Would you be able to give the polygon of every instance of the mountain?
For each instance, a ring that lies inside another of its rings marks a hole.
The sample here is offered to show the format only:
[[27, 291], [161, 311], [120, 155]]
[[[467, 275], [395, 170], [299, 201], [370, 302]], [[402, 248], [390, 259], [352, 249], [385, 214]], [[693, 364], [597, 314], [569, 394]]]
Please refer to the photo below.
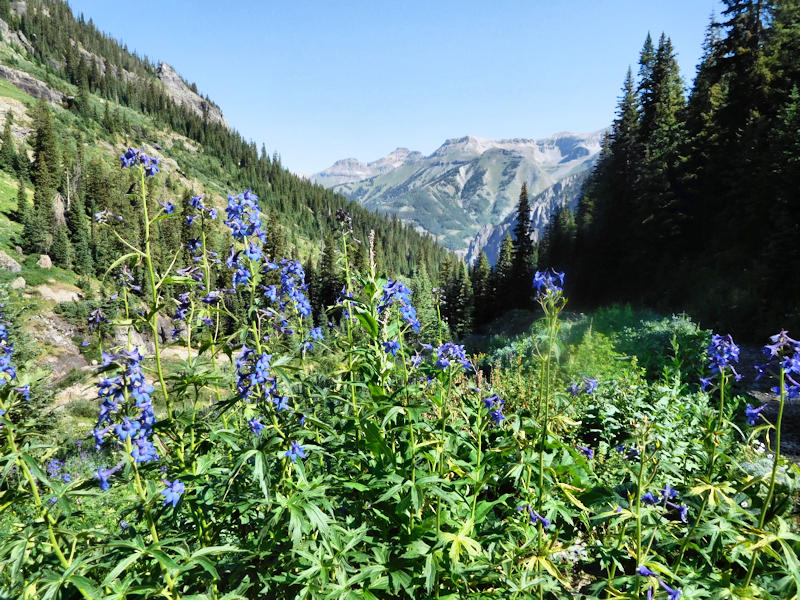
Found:
[[[193, 194], [204, 194], [222, 210], [227, 194], [251, 188], [261, 199], [261, 209], [268, 215], [275, 242], [286, 253], [304, 260], [308, 266], [320, 258], [326, 233], [340, 227], [335, 216], [343, 210], [351, 214], [354, 239], [367, 240], [372, 230], [381, 268], [400, 274], [412, 274], [417, 258], [422, 256], [429, 271], [435, 271], [447, 253], [431, 237], [365, 209], [335, 192], [293, 174], [283, 167], [277, 153], [271, 156], [229, 126], [220, 107], [179, 74], [167, 61], [152, 61], [129, 50], [125, 44], [98, 30], [91, 20], [75, 14], [64, 0], [0, 1], [0, 127], [7, 118], [9, 134], [0, 157], [0, 211], [13, 217], [6, 222], [0, 216], [0, 251], [8, 249], [16, 260], [28, 259], [15, 252], [17, 248], [48, 254], [55, 236], [46, 232], [37, 243], [25, 244], [21, 217], [15, 210], [20, 185], [32, 192], [38, 180], [30, 159], [36, 155], [37, 139], [53, 139], [46, 150], [49, 172], [60, 174], [36, 197], [46, 194], [53, 198], [53, 206], [43, 206], [46, 214], [64, 215], [63, 202], [80, 195], [87, 207], [83, 218], [89, 225], [93, 204], [97, 211], [123, 201], [128, 174], [119, 167], [119, 155], [131, 145], [161, 160], [163, 188], [156, 192], [163, 200], [174, 200], [177, 205]], [[87, 241], [92, 257], [86, 274], [103, 275], [114, 242], [93, 238]], [[371, 167], [370, 176], [401, 165], [404, 153], [400, 150]], [[54, 135], [41, 135], [36, 126], [46, 122]], [[55, 261], [56, 266], [75, 266], [69, 261]], [[165, 243], [165, 252], [172, 251], [171, 244], [178, 239]]]
[[532, 235], [537, 238], [555, 210], [562, 204], [575, 206], [583, 182], [598, 156], [604, 130], [586, 134], [559, 133], [541, 140], [521, 139], [489, 140], [471, 136], [449, 139], [429, 156], [401, 148], [381, 159], [365, 164], [355, 159], [343, 159], [311, 178], [316, 181], [379, 213], [396, 215], [419, 230], [429, 232], [442, 244], [471, 262], [484, 246], [490, 259], [494, 262], [502, 238], [513, 225], [514, 213], [522, 183], [527, 182], [530, 193], [534, 228]]

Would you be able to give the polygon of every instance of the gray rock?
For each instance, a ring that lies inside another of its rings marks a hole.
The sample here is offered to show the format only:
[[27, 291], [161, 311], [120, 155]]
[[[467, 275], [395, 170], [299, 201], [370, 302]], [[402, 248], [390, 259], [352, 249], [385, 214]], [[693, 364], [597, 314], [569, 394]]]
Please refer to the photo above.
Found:
[[53, 286], [42, 284], [33, 288], [33, 291], [37, 292], [44, 300], [58, 303], [62, 303], [76, 301], [83, 297], [79, 290], [71, 286], [63, 285], [55, 285]]
[[8, 25], [4, 20], [0, 19], [0, 34], [2, 34], [2, 39], [8, 43], [16, 44], [22, 47], [27, 53], [32, 54], [34, 50], [30, 42], [21, 31], [12, 31]]
[[26, 285], [26, 283], [25, 279], [21, 277], [17, 277], [11, 282], [10, 287], [15, 290], [24, 289]]
[[3, 251], [0, 251], [0, 269], [4, 269], [12, 272], [17, 273], [21, 271], [21, 267], [19, 263]]
[[25, 255], [21, 246], [15, 246], [15, 252], [19, 255]]
[[37, 262], [38, 266], [44, 269], [48, 269], [52, 268], [52, 262], [50, 257], [46, 254], [42, 254]]
[[225, 119], [219, 107], [202, 97], [191, 89], [169, 64], [163, 62], [158, 67], [157, 74], [160, 80], [164, 83], [167, 93], [174, 99], [178, 105], [183, 104], [199, 116], [205, 118], [209, 121], [219, 123], [228, 129], [230, 128]]
[[130, 347], [133, 349], [138, 348], [140, 353], [144, 356], [154, 353], [154, 344], [150, 338], [137, 331], [133, 327], [119, 326], [114, 329], [113, 336], [113, 345], [117, 347], [124, 348], [128, 348], [128, 331], [130, 328]]
[[8, 67], [4, 65], [0, 65], [0, 77], [21, 90], [36, 98], [45, 100], [52, 103], [58, 104], [64, 101], [65, 96], [59, 91], [51, 88], [41, 81], [22, 71]]

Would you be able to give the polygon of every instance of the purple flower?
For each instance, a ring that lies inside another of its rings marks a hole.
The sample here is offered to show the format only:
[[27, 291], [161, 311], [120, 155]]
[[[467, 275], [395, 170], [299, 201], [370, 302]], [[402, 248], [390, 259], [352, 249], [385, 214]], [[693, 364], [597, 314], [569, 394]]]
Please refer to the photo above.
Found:
[[259, 436], [265, 427], [261, 422], [261, 417], [257, 417], [252, 419], [248, 420], [248, 424], [252, 433]]
[[594, 450], [588, 447], [579, 445], [577, 447], [578, 451], [579, 450], [589, 459], [593, 459], [594, 457]]
[[585, 387], [585, 392], [588, 394], [592, 394], [596, 389], [598, 385], [597, 379], [584, 377]]
[[564, 273], [551, 269], [543, 271], [536, 271], [533, 281], [533, 287], [537, 290], [539, 297], [558, 294], [563, 291], [564, 279]]
[[110, 488], [110, 484], [108, 480], [112, 475], [122, 468], [122, 464], [118, 464], [110, 469], [106, 469], [101, 466], [94, 474], [95, 478], [99, 480], [100, 484], [100, 489], [104, 491], [108, 490]]
[[654, 572], [644, 565], [639, 565], [637, 569], [636, 568], [636, 573], [641, 576], [646, 577], [655, 576]]
[[177, 504], [181, 496], [185, 490], [185, 485], [177, 479], [173, 482], [169, 482], [168, 480], [162, 480], [166, 488], [160, 492], [164, 497], [164, 506], [171, 504], [174, 508]]
[[757, 408], [755, 408], [751, 405], [747, 403], [745, 411], [746, 421], [749, 426], [754, 426], [758, 424], [760, 418], [760, 414], [767, 406], [767, 404], [764, 404]]
[[161, 205], [163, 209], [166, 214], [170, 215], [174, 213], [174, 206], [172, 202], [166, 202], [168, 203], [161, 202], [159, 199], [159, 204]]
[[396, 356], [397, 352], [400, 348], [400, 343], [395, 339], [393, 339], [382, 343], [384, 350], [387, 354], [391, 354], [392, 356]]
[[646, 504], [653, 505], [657, 504], [658, 500], [656, 498], [653, 493], [648, 491], [649, 492], [647, 492], [641, 496], [641, 501], [645, 503]]
[[305, 458], [304, 447], [300, 445], [297, 441], [292, 441], [288, 450], [283, 455], [287, 457], [294, 463], [298, 457], [301, 458]]
[[518, 506], [515, 510], [520, 511], [526, 510], [528, 514], [530, 523], [534, 525], [539, 521], [545, 529], [549, 528], [551, 521], [534, 510], [532, 506], [528, 504], [522, 506]]

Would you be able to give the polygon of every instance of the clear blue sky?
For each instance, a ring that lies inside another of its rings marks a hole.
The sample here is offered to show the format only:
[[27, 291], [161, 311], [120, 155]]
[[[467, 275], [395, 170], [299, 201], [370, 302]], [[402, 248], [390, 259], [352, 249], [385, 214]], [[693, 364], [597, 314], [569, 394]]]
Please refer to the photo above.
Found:
[[183, 76], [220, 105], [229, 123], [248, 138], [280, 154], [285, 167], [307, 175], [323, 169], [339, 158], [354, 157], [369, 162], [401, 146], [430, 153], [447, 138], [468, 135], [490, 138], [524, 137], [537, 139], [559, 131], [589, 132], [610, 124], [627, 65], [634, 65], [648, 30], [656, 38], [663, 30], [672, 38], [685, 81], [691, 83], [711, 11], [721, 12], [719, 0], [588, 0], [364, 1], [177, 0], [155, 3], [70, 0], [73, 11], [92, 18], [98, 27], [150, 59], [168, 61]]

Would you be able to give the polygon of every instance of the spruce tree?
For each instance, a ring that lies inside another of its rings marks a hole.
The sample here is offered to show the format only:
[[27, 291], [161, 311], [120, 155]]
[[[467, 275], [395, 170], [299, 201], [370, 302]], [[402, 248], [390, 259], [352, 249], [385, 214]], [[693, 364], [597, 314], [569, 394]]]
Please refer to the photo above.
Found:
[[490, 310], [491, 304], [494, 299], [491, 293], [490, 282], [491, 273], [489, 263], [485, 252], [481, 252], [471, 271], [470, 277], [474, 296], [473, 307], [473, 318], [476, 326], [483, 325], [486, 321]]
[[25, 227], [25, 224], [32, 219], [32, 207], [30, 202], [23, 182], [20, 181], [18, 185], [17, 196], [16, 221]]
[[63, 223], [56, 226], [50, 251], [51, 257], [54, 264], [65, 269], [70, 269], [72, 265], [72, 251], [67, 228]]
[[[492, 270], [490, 281], [491, 288], [493, 296], [498, 299], [504, 299], [509, 297], [510, 287], [513, 277], [514, 246], [510, 234], [506, 234], [501, 246], [497, 262]], [[491, 317], [495, 317], [501, 314], [503, 308], [508, 308], [507, 303], [503, 302], [493, 303], [494, 309], [491, 313]]]
[[514, 303], [521, 306], [526, 304], [530, 296], [529, 291], [536, 266], [534, 262], [534, 244], [530, 237], [531, 229], [530, 208], [526, 183], [522, 183], [517, 210], [517, 217], [514, 229], [514, 247], [511, 288], [514, 293]]
[[0, 143], [0, 169], [8, 173], [12, 173], [16, 170], [17, 158], [17, 154], [12, 133], [11, 127], [13, 116], [10, 111], [6, 113], [4, 126]]
[[337, 264], [337, 247], [336, 240], [331, 230], [325, 239], [322, 255], [317, 276], [319, 280], [319, 299], [321, 311], [327, 310], [330, 306], [334, 305], [341, 291], [343, 284], [339, 272]]

